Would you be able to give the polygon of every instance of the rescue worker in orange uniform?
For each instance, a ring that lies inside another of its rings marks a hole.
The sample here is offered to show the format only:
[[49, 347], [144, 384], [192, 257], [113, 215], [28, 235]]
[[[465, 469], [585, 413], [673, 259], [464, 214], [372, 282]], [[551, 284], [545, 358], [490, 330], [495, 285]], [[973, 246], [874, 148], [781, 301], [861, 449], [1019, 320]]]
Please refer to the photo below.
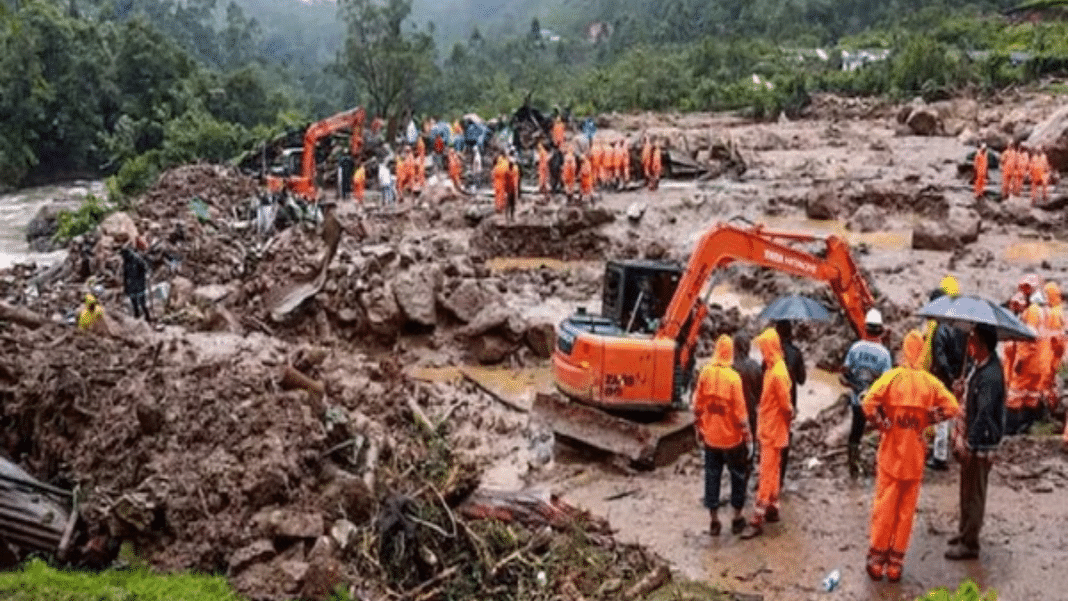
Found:
[[426, 179], [426, 170], [425, 165], [426, 151], [426, 147], [422, 136], [419, 136], [416, 143], [416, 149], [412, 168], [413, 178], [413, 188], [417, 191], [421, 191], [425, 185]]
[[642, 168], [642, 175], [648, 184], [651, 179], [651, 168], [652, 146], [648, 136], [644, 136], [640, 153], [640, 157]]
[[447, 152], [447, 167], [450, 179], [458, 192], [463, 192], [462, 179], [462, 162], [457, 151], [451, 146]]
[[1011, 142], [1002, 153], [999, 166], [1001, 170], [1001, 198], [1006, 199], [1012, 195], [1012, 183], [1018, 164], [1018, 154], [1015, 142]]
[[565, 140], [566, 131], [566, 127], [561, 117], [559, 115], [554, 118], [552, 126], [551, 133], [553, 144], [559, 149], [563, 149]]
[[652, 177], [649, 183], [649, 190], [657, 190], [662, 171], [662, 149], [659, 141], [654, 143], [651, 159], [651, 165]]
[[778, 333], [772, 328], [768, 328], [753, 341], [762, 354], [765, 370], [761, 396], [758, 408], [758, 437], [760, 445], [759, 483], [753, 517], [740, 537], [748, 539], [763, 534], [763, 522], [778, 522], [782, 450], [788, 445], [790, 424], [793, 413], [791, 398], [791, 382], [785, 362]]
[[550, 173], [549, 166], [549, 153], [543, 144], [539, 143], [537, 148], [538, 164], [538, 188], [548, 201], [550, 192], [549, 187], [549, 177]]
[[973, 162], [974, 172], [974, 194], [975, 198], [981, 198], [985, 190], [988, 172], [988, 158], [987, 147], [985, 143], [981, 143], [975, 154]]
[[365, 191], [366, 187], [366, 172], [364, 164], [362, 162], [353, 174], [353, 178], [352, 181], [355, 201], [362, 206], [364, 202]]
[[1030, 161], [1030, 154], [1029, 149], [1018, 147], [1016, 157], [1016, 165], [1012, 182], [1012, 189], [1011, 194], [1014, 196], [1020, 196], [1022, 192], [1023, 181], [1029, 169]]
[[698, 437], [704, 448], [704, 504], [710, 513], [710, 535], [718, 536], [722, 527], [717, 515], [720, 502], [720, 483], [723, 467], [727, 466], [731, 484], [730, 503], [734, 511], [731, 527], [734, 534], [744, 531], [746, 523], [742, 513], [745, 502], [748, 467], [748, 444], [751, 438], [748, 416], [741, 377], [732, 367], [734, 358], [733, 343], [729, 336], [721, 335], [717, 340], [712, 361], [702, 368], [694, 391], [693, 408]]
[[501, 153], [498, 157], [492, 170], [492, 179], [494, 191], [495, 207], [496, 212], [502, 213], [506, 210], [507, 196], [507, 190], [509, 174], [509, 165], [505, 156]]
[[1029, 167], [1031, 182], [1031, 189], [1032, 205], [1038, 204], [1040, 199], [1043, 204], [1048, 202], [1048, 186], [1050, 179], [1050, 166], [1046, 154], [1042, 148], [1038, 147], [1032, 155], [1029, 163]]
[[1048, 306], [1047, 320], [1045, 330], [1050, 339], [1051, 347], [1051, 363], [1044, 386], [1047, 408], [1051, 413], [1056, 408], [1060, 398], [1057, 374], [1065, 354], [1065, 326], [1061, 292], [1059, 287], [1055, 282], [1049, 281], [1044, 286], [1044, 291]]
[[588, 157], [582, 156], [580, 159], [579, 176], [580, 188], [580, 196], [579, 201], [581, 202], [584, 197], [589, 198], [592, 204], [593, 198], [593, 185], [594, 181], [593, 172], [591, 161]]
[[599, 142], [596, 142], [591, 149], [590, 154], [591, 169], [593, 177], [596, 183], [601, 183], [601, 177], [602, 165], [605, 158], [603, 145]]
[[1005, 435], [1026, 433], [1032, 424], [1041, 417], [1041, 402], [1045, 391], [1043, 387], [1052, 364], [1052, 343], [1045, 330], [1048, 312], [1042, 292], [1042, 281], [1036, 274], [1029, 274], [1019, 284], [1019, 291], [1029, 302], [1020, 319], [1038, 334], [1035, 341], [1017, 341], [1005, 344], [1003, 348], [1004, 359], [1003, 364], [1006, 376], [1006, 414]]
[[573, 193], [576, 181], [577, 171], [576, 157], [570, 145], [567, 145], [564, 150], [563, 163], [561, 171], [561, 178], [563, 182], [567, 199], [570, 200]]
[[404, 156], [397, 158], [395, 168], [397, 196], [399, 202], [403, 202], [407, 191], [412, 189], [413, 181], [411, 151], [409, 146], [405, 151]]
[[600, 143], [599, 144], [601, 158], [597, 175], [598, 182], [602, 189], [606, 187], [612, 178], [612, 163], [613, 157], [611, 145]]
[[520, 193], [521, 173], [517, 162], [509, 156], [507, 163], [508, 170], [506, 181], [506, 216], [509, 222], [514, 221], [516, 207]]
[[865, 568], [872, 580], [879, 580], [885, 575], [889, 581], [896, 582], [901, 579], [904, 557], [907, 550], [924, 470], [926, 447], [922, 432], [926, 426], [960, 415], [960, 408], [952, 392], [920, 366], [925, 342], [919, 331], [913, 329], [905, 337], [898, 366], [879, 377], [871, 386], [863, 402], [863, 409], [866, 416], [881, 432], [877, 461], [878, 471], [871, 517], [870, 547]]

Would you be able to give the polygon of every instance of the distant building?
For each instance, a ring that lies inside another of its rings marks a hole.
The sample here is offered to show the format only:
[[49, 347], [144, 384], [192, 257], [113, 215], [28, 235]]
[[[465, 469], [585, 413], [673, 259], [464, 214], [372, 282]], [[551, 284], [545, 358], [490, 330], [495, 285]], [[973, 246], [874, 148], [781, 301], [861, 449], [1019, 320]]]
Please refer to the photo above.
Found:
[[891, 52], [889, 49], [860, 49], [853, 51], [841, 50], [841, 56], [842, 60], [841, 62], [843, 71], [851, 72], [856, 70], [869, 63], [885, 60], [890, 56]]
[[587, 33], [588, 40], [592, 43], [596, 43], [601, 40], [609, 38], [612, 33], [612, 24], [605, 22], [593, 22], [588, 26]]
[[542, 40], [550, 42], [559, 42], [561, 39], [560, 35], [557, 34], [551, 30], [543, 28], [540, 31], [540, 35]]

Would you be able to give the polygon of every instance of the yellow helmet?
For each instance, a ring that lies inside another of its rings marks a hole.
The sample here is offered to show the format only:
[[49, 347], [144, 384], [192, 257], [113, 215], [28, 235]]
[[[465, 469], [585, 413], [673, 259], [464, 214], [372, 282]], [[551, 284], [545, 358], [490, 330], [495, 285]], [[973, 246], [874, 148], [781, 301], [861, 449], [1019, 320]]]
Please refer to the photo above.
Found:
[[959, 296], [960, 290], [957, 280], [952, 275], [946, 275], [941, 281], [939, 286], [943, 292], [945, 292], [948, 296], [953, 297]]
[[97, 304], [97, 298], [91, 293], [87, 293], [84, 298], [84, 303], [89, 306]]

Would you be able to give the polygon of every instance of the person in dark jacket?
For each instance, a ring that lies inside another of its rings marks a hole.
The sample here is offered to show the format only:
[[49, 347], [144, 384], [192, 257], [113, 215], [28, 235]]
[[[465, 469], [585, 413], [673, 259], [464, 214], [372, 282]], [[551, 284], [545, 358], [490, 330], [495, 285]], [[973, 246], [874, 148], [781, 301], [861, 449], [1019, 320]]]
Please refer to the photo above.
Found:
[[123, 260], [124, 291], [130, 300], [135, 318], [140, 318], [143, 314], [146, 321], [152, 321], [147, 306], [147, 284], [148, 266], [146, 260], [128, 244], [121, 248], [120, 252]]
[[762, 390], [763, 378], [763, 370], [759, 362], [750, 357], [751, 341], [747, 335], [739, 333], [733, 337], [734, 349], [733, 367], [740, 375], [742, 382], [744, 395], [746, 402], [750, 427], [750, 431], [753, 435], [753, 440], [756, 440], [757, 422], [757, 409]]
[[[775, 323], [775, 329], [779, 335], [782, 347], [784, 360], [791, 380], [790, 395], [793, 408], [793, 415], [797, 416], [797, 386], [805, 384], [807, 376], [802, 353], [792, 342], [792, 332], [791, 323], [786, 320], [780, 320]], [[783, 448], [781, 466], [780, 487], [784, 482], [789, 454], [790, 444]]]
[[[954, 381], [961, 377], [966, 353], [967, 333], [960, 329], [945, 323], [938, 323], [935, 328], [930, 343], [929, 371], [952, 391]], [[927, 464], [932, 470], [947, 470], [949, 431], [949, 423], [943, 422], [935, 426], [935, 438], [930, 459]], [[959, 293], [956, 281], [947, 276], [938, 289], [931, 292], [930, 301], [947, 294], [955, 296]]]
[[967, 339], [968, 366], [967, 377], [955, 392], [963, 399], [963, 420], [958, 421], [954, 434], [954, 455], [960, 463], [960, 497], [961, 509], [958, 534], [949, 540], [950, 548], [944, 556], [952, 560], [977, 558], [980, 550], [979, 535], [983, 522], [989, 473], [1005, 427], [1005, 403], [1006, 393], [1003, 370], [996, 352], [997, 332], [990, 326], [978, 325]]

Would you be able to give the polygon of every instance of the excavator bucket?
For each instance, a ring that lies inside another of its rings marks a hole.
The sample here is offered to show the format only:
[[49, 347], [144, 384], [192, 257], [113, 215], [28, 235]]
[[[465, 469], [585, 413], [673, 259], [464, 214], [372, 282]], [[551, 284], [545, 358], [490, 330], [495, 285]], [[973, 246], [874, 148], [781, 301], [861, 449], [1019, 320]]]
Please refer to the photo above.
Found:
[[616, 416], [594, 407], [571, 401], [562, 395], [538, 393], [535, 397], [532, 408], [533, 415], [545, 422], [555, 434], [624, 457], [638, 466], [648, 468], [666, 465], [695, 446], [692, 412], [686, 411], [669, 411], [660, 415], [658, 420], [647, 423]]

